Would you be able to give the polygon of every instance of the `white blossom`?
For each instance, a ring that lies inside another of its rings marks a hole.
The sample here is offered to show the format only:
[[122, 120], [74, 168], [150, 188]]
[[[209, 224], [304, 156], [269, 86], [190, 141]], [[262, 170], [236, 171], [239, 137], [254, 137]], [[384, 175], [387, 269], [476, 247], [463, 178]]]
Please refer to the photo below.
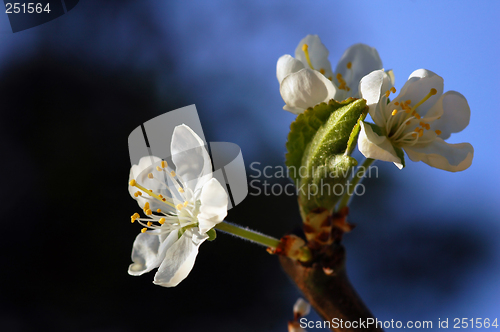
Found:
[[141, 232], [134, 241], [131, 264], [128, 271], [132, 275], [137, 276], [158, 268], [154, 278], [155, 284], [167, 287], [177, 286], [188, 275], [194, 264], [200, 245], [209, 238], [208, 232], [226, 216], [228, 200], [226, 192], [218, 181], [212, 177], [212, 163], [200, 137], [185, 124], [175, 128], [171, 144], [172, 160], [175, 166], [175, 170], [169, 167], [165, 161], [153, 156], [141, 158], [138, 165], [133, 165], [130, 173], [129, 192], [143, 210], [145, 218], [136, 213], [131, 217], [132, 222], [137, 222], [144, 226]]
[[454, 91], [449, 91], [443, 94], [444, 86], [443, 78], [432, 72], [424, 69], [420, 69], [413, 72], [397, 97], [388, 102], [388, 97], [395, 89], [386, 90], [387, 84], [383, 71], [379, 70], [372, 72], [361, 80], [360, 85], [361, 96], [366, 99], [369, 107], [369, 112], [375, 124], [363, 123], [358, 142], [358, 148], [365, 157], [392, 162], [400, 169], [404, 166], [404, 150], [412, 161], [421, 161], [433, 167], [452, 172], [465, 170], [471, 165], [474, 152], [472, 145], [468, 143], [451, 144], [444, 141], [453, 133], [461, 132], [468, 124], [470, 117], [470, 108], [464, 96]]
[[[288, 54], [280, 57], [277, 63], [277, 78], [280, 84], [280, 93], [286, 105], [282, 108], [296, 114], [302, 113], [306, 109], [322, 102], [327, 102], [331, 99], [341, 101], [350, 97], [359, 98], [358, 84], [361, 78], [373, 71], [382, 68], [381, 60], [376, 49], [363, 44], [356, 44], [348, 48], [339, 61], [334, 74], [328, 59], [329, 53], [317, 35], [308, 35], [300, 42], [295, 51], [295, 58]], [[392, 76], [392, 72], [387, 73]]]

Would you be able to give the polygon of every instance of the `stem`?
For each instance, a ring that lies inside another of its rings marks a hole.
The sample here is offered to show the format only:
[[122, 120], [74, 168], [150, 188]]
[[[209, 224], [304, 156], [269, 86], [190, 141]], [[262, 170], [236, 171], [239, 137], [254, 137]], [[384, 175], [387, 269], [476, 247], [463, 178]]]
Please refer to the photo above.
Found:
[[[346, 321], [362, 321], [375, 320], [372, 314], [363, 302], [349, 281], [345, 269], [345, 253], [344, 248], [340, 245], [334, 245], [328, 248], [327, 255], [322, 257], [323, 262], [316, 262], [311, 266], [307, 266], [284, 256], [279, 257], [281, 264], [285, 271], [292, 279], [303, 293], [307, 300], [316, 310], [319, 315], [326, 321], [332, 322], [336, 319]], [[332, 325], [331, 330], [337, 332], [355, 332], [360, 330], [352, 327], [348, 328], [344, 326], [336, 327]], [[362, 330], [373, 332], [384, 332], [379, 328], [374, 324]], [[325, 274], [323, 266], [324, 262], [330, 267], [333, 273]]]
[[[362, 165], [358, 167], [358, 169], [351, 182], [352, 185], [353, 183], [353, 190], [364, 176], [368, 170], [370, 165], [376, 160], [371, 158], [366, 158]], [[343, 196], [337, 208], [337, 211], [339, 211], [343, 208], [347, 206], [352, 195], [349, 195], [347, 189], [346, 192]]]
[[267, 247], [272, 247], [270, 248], [276, 249], [280, 243], [280, 240], [269, 236], [240, 226], [229, 222], [224, 221], [217, 224], [214, 228], [216, 229], [250, 241], [257, 244]]

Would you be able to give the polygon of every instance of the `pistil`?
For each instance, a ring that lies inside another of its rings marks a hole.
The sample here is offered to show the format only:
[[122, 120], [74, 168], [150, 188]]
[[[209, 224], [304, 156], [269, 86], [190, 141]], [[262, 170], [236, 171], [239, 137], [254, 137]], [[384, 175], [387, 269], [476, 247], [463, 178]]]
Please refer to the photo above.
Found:
[[305, 55], [306, 59], [307, 62], [310, 67], [310, 68], [314, 70], [314, 68], [310, 59], [309, 53], [308, 50], [308, 45], [306, 44], [305, 43], [302, 47], [302, 49]]

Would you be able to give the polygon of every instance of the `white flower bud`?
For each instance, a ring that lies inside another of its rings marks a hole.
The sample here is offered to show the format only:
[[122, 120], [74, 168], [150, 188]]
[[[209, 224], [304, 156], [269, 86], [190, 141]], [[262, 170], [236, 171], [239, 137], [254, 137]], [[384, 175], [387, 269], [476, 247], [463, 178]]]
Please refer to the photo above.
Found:
[[301, 318], [299, 317], [303, 317], [309, 314], [311, 308], [310, 304], [303, 299], [304, 298], [299, 298], [294, 305], [293, 309], [294, 315], [294, 317]]

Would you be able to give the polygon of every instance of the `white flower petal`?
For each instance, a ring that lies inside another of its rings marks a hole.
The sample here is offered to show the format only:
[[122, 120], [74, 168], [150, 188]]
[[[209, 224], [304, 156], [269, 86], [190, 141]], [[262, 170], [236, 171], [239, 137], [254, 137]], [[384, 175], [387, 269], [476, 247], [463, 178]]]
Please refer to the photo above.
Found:
[[[364, 44], [355, 44], [346, 50], [338, 63], [335, 72], [336, 74], [340, 73], [350, 89], [351, 89], [350, 94], [353, 97], [358, 97], [359, 95], [358, 85], [361, 79], [373, 71], [378, 70], [383, 68], [381, 59], [376, 49]], [[352, 64], [351, 69], [346, 68], [349, 62]], [[335, 74], [334, 76], [333, 80], [336, 80]]]
[[288, 108], [283, 108], [297, 114], [322, 102], [326, 102], [333, 98], [336, 90], [332, 83], [317, 71], [305, 68], [295, 73], [293, 73], [285, 77], [280, 86], [280, 93]]
[[380, 107], [377, 107], [382, 93], [382, 89], [384, 82], [388, 79], [388, 75], [382, 70], [376, 70], [365, 76], [361, 80], [359, 84], [359, 89], [361, 97], [366, 100], [370, 115], [377, 125], [381, 127], [385, 126], [385, 121], [383, 115], [380, 110]]
[[382, 91], [384, 92], [390, 90], [393, 86], [394, 88], [395, 80], [395, 76], [392, 69], [388, 70], [385, 70], [384, 72], [386, 76], [384, 79], [384, 84], [382, 87]]
[[302, 62], [301, 61], [294, 58], [287, 54], [280, 57], [277, 63], [276, 75], [279, 82], [280, 84], [284, 78], [288, 75], [292, 73], [294, 73], [304, 68], [304, 66]]
[[[138, 165], [132, 165], [129, 177], [129, 181], [133, 179], [143, 186], [158, 194], [167, 195], [167, 189], [158, 182], [152, 179], [148, 178], [148, 174], [152, 172], [156, 175], [155, 167], [161, 162], [160, 158], [153, 156], [146, 156], [141, 158]], [[140, 207], [143, 208], [145, 203], [149, 202], [152, 210], [156, 210], [158, 208], [165, 209], [164, 204], [156, 200], [138, 188], [129, 185], [128, 189], [131, 197], [135, 199]], [[134, 194], [138, 191], [142, 192], [142, 196], [135, 197]]]
[[[470, 119], [470, 108], [465, 97], [461, 94], [455, 91], [447, 91], [442, 97], [439, 102], [442, 108], [442, 113], [441, 118], [435, 120], [431, 125], [431, 130], [441, 130], [440, 138], [445, 139], [449, 138], [452, 133], [460, 132], [468, 126]], [[428, 112], [431, 113], [432, 110]]]
[[370, 158], [378, 160], [386, 161], [395, 163], [396, 166], [401, 169], [403, 166], [400, 159], [397, 155], [395, 150], [388, 138], [385, 136], [380, 136], [376, 134], [373, 130], [370, 125], [361, 122], [361, 128], [358, 141], [358, 149], [366, 158]]
[[212, 177], [212, 165], [210, 157], [205, 147], [204, 141], [190, 128], [184, 124], [176, 127], [173, 133], [171, 145], [172, 160], [176, 167], [176, 172], [188, 187], [194, 191], [199, 188]]
[[444, 83], [442, 77], [430, 71], [424, 69], [420, 69], [413, 72], [401, 90], [399, 94], [392, 102], [403, 102], [409, 100], [411, 101], [410, 106], [413, 106], [420, 102], [423, 98], [427, 96], [432, 88], [436, 89], [437, 93], [431, 97], [417, 108], [416, 110], [423, 118], [429, 112], [429, 116], [434, 116], [429, 111], [439, 99], [443, 93]]
[[299, 114], [305, 111], [305, 109], [296, 107], [291, 107], [287, 105], [284, 105], [282, 109], [290, 112], [294, 114]]
[[192, 228], [185, 231], [183, 235], [166, 251], [165, 257], [158, 270], [155, 276], [154, 281], [155, 284], [166, 287], [173, 287], [178, 285], [181, 281], [185, 279], [194, 266], [195, 260], [198, 253], [198, 247], [209, 237], [206, 235], [201, 235], [196, 228]]
[[295, 58], [301, 61], [305, 68], [310, 68], [302, 48], [304, 44], [308, 44], [308, 50], [311, 63], [313, 65], [313, 69], [319, 71], [324, 70], [324, 76], [328, 78], [333, 76], [331, 65], [328, 59], [329, 52], [320, 39], [317, 35], [308, 35], [300, 41], [295, 51]]
[[228, 197], [224, 189], [217, 179], [213, 178], [204, 185], [201, 191], [200, 200], [201, 204], [200, 208], [200, 212], [198, 216], [199, 226], [200, 233], [205, 233], [219, 223], [226, 217], [227, 213]]
[[144, 233], [140, 233], [136, 238], [133, 245], [132, 258], [133, 263], [129, 267], [128, 273], [131, 275], [138, 276], [150, 271], [160, 265], [164, 258], [167, 250], [177, 239], [176, 231], [170, 233], [166, 239], [162, 241], [162, 236], [159, 235], [159, 231], [155, 230], [156, 231], [149, 231]]
[[311, 305], [302, 298], [298, 298], [293, 307], [293, 310], [294, 316], [302, 317], [306, 316], [310, 313]]
[[[153, 183], [149, 183], [151, 179], [148, 179], [147, 174], [153, 170], [156, 163], [161, 162], [161, 159], [155, 156], [146, 156], [141, 158], [138, 165], [132, 165], [129, 175], [129, 181], [133, 179], [142, 184], [146, 185]], [[129, 193], [135, 200], [134, 193], [140, 190], [135, 187], [129, 186]]]
[[471, 144], [467, 143], [451, 144], [447, 143], [438, 137], [430, 144], [424, 147], [406, 147], [404, 148], [409, 158], [413, 161], [421, 161], [433, 167], [452, 172], [462, 171], [468, 168], [472, 162], [474, 150]]

